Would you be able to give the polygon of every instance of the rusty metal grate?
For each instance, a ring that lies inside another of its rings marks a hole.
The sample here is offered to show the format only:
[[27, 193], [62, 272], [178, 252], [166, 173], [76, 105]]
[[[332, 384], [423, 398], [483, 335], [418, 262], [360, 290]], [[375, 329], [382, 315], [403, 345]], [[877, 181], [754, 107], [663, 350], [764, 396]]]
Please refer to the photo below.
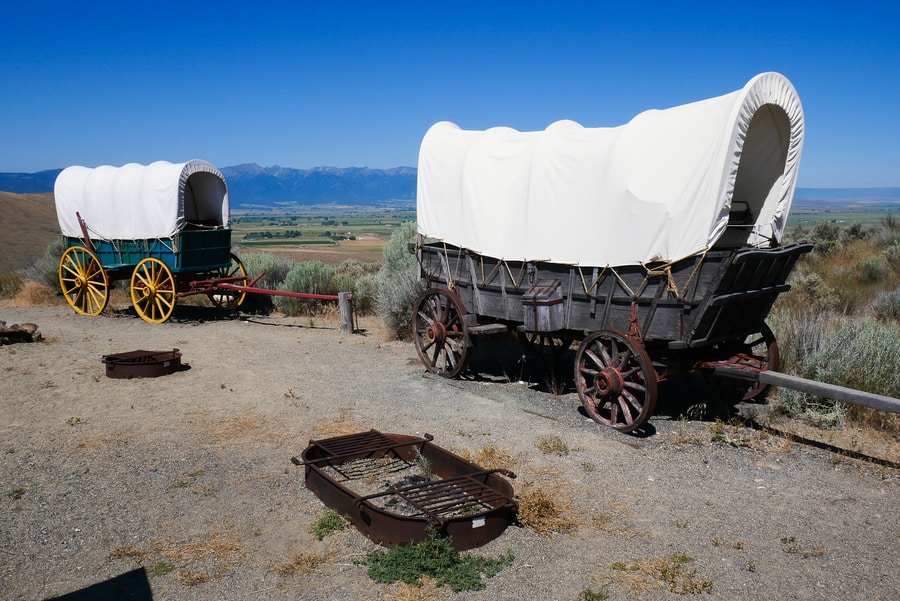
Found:
[[[455, 548], [462, 550], [479, 546], [498, 536], [514, 518], [518, 508], [511, 485], [499, 475], [515, 478], [514, 474], [506, 470], [485, 470], [432, 443], [433, 437], [427, 434], [423, 438], [370, 431], [310, 442], [300, 460], [293, 458], [295, 464], [305, 466], [306, 484], [324, 503], [350, 518], [354, 525], [375, 542], [390, 545], [425, 539], [427, 527], [432, 526], [451, 537]], [[421, 463], [426, 466], [427, 477], [418, 472]]]

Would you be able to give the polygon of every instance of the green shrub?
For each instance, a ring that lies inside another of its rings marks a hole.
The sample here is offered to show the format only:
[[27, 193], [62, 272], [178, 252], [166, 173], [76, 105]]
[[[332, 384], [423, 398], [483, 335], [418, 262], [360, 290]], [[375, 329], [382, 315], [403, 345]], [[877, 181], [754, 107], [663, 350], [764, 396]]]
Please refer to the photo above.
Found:
[[[274, 290], [283, 283], [286, 276], [294, 266], [294, 261], [278, 257], [272, 253], [264, 252], [253, 252], [240, 255], [241, 260], [245, 267], [248, 276], [251, 280], [262, 273], [264, 275], [253, 285], [256, 287]], [[246, 312], [254, 312], [267, 313], [271, 312], [275, 305], [273, 296], [264, 294], [247, 294], [241, 309]]]
[[377, 283], [376, 309], [390, 331], [399, 339], [408, 338], [411, 333], [412, 312], [416, 301], [424, 286], [418, 277], [418, 265], [416, 256], [408, 252], [408, 244], [415, 241], [417, 227], [415, 222], [407, 222], [395, 231], [383, 248], [384, 261], [376, 279]]
[[[284, 282], [276, 289], [286, 291], [313, 294], [332, 294], [336, 293], [330, 286], [335, 270], [319, 261], [297, 263], [286, 276]], [[273, 301], [276, 307], [288, 315], [294, 316], [304, 313], [312, 313], [322, 304], [318, 301], [292, 297], [274, 296]]]
[[813, 228], [808, 236], [808, 241], [814, 245], [814, 252], [822, 254], [826, 254], [840, 247], [840, 229], [836, 224], [829, 222], [819, 222]]
[[900, 273], [900, 241], [897, 241], [888, 246], [882, 251], [885, 259], [890, 266], [895, 272]]
[[35, 262], [35, 267], [41, 279], [46, 285], [55, 290], [59, 289], [59, 278], [58, 273], [59, 263], [63, 253], [67, 247], [65, 240], [61, 235], [49, 244], [43, 256]]
[[873, 303], [872, 310], [874, 316], [879, 319], [884, 320], [891, 320], [900, 321], [900, 287], [890, 292], [881, 292]]
[[245, 267], [248, 275], [251, 279], [264, 272], [263, 277], [256, 283], [256, 287], [271, 289], [277, 289], [284, 281], [287, 275], [294, 266], [294, 261], [281, 258], [271, 253], [265, 252], [254, 252], [252, 253], [242, 254], [240, 258]]
[[326, 508], [323, 513], [310, 527], [310, 531], [318, 540], [322, 540], [325, 536], [342, 531], [350, 526], [349, 520], [331, 508]]
[[[783, 333], [794, 327], [793, 333], [780, 341], [782, 356], [787, 358], [783, 370], [805, 378], [864, 391], [896, 397], [900, 394], [900, 372], [895, 368], [897, 341], [900, 337], [900, 323], [894, 321], [884, 322], [871, 317], [862, 318], [816, 319], [796, 314], [779, 324], [778, 330]], [[802, 418], [821, 427], [841, 427], [847, 407], [840, 403], [787, 389], [781, 389], [778, 394], [777, 411]], [[802, 323], [807, 320], [813, 323], [805, 329], [814, 333], [803, 335]]]
[[471, 555], [460, 555], [451, 545], [450, 538], [439, 536], [433, 528], [429, 528], [428, 539], [422, 542], [393, 547], [387, 550], [371, 550], [360, 563], [367, 565], [369, 577], [377, 582], [388, 584], [400, 581], [413, 586], [422, 586], [422, 576], [433, 578], [437, 586], [449, 586], [455, 592], [466, 590], [481, 590], [485, 588], [483, 577], [492, 577], [513, 562], [514, 556], [511, 551], [494, 558]]
[[796, 271], [789, 277], [789, 282], [792, 288], [786, 300], [790, 300], [797, 306], [814, 311], [836, 310], [840, 302], [836, 291], [816, 272], [806, 272]]
[[845, 245], [859, 240], [863, 240], [867, 238], [871, 235], [871, 230], [866, 228], [861, 222], [855, 222], [842, 230], [840, 234], [840, 242]]
[[366, 274], [356, 280], [353, 295], [353, 305], [355, 313], [361, 315], [371, 314], [375, 311], [377, 288], [377, 274]]
[[888, 277], [891, 272], [891, 267], [885, 258], [878, 256], [865, 259], [852, 267], [852, 272], [854, 279], [863, 284], [880, 282]]
[[22, 273], [18, 271], [10, 271], [4, 270], [0, 272], [0, 297], [11, 298], [20, 290], [24, 282], [24, 277]]

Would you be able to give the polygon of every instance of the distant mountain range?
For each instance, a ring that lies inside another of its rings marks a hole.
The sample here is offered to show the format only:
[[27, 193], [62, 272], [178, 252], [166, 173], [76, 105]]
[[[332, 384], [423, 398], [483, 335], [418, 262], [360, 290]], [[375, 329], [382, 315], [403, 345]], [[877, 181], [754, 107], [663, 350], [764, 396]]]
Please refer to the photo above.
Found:
[[[307, 205], [336, 204], [370, 206], [388, 203], [413, 205], [416, 194], [416, 167], [399, 167], [388, 169], [318, 167], [311, 169], [296, 169], [276, 166], [263, 168], [253, 163], [220, 168], [228, 185], [232, 208], [246, 208], [288, 204]], [[843, 202], [900, 202], [900, 187], [882, 188], [797, 188], [794, 200], [805, 203], [812, 202], [838, 203]], [[52, 192], [56, 177], [61, 169], [31, 173], [0, 173], [0, 191], [22, 194]]]

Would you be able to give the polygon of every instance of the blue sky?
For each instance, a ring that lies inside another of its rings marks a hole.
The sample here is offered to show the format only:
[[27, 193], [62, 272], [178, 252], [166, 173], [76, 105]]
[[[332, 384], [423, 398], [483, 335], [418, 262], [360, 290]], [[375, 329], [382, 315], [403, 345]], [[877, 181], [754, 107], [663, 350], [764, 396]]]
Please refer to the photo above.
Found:
[[502, 125], [522, 130], [542, 129], [558, 119], [572, 119], [592, 128], [621, 125], [644, 109], [669, 107], [738, 90], [756, 73], [778, 70], [793, 82], [804, 106], [807, 131], [798, 185], [806, 187], [872, 187], [900, 185], [900, 2], [858, 2], [838, 10], [820, 2], [540, 2], [393, 2], [45, 2], [6, 2], [0, 13], [0, 172], [31, 172], [77, 164], [88, 166], [202, 158], [221, 167], [244, 163], [304, 168], [319, 166], [415, 167], [420, 139], [434, 121], [450, 120], [469, 130]]

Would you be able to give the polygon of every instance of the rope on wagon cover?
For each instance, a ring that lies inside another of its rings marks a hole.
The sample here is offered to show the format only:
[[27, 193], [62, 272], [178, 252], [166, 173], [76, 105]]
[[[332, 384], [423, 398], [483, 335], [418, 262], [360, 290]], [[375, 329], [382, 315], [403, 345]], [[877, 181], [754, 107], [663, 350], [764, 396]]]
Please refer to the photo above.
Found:
[[672, 266], [684, 259], [667, 262], [656, 267], [650, 268], [643, 264], [646, 273], [639, 289], [643, 289], [650, 277], [659, 276], [664, 276], [667, 280], [667, 292], [671, 292], [675, 293], [677, 298], [682, 299], [701, 266], [709, 249], [705, 248], [699, 255], [694, 255], [697, 259], [693, 268], [682, 289], [679, 288], [672, 272]]
[[630, 296], [634, 297], [637, 295], [617, 272], [614, 267], [604, 266], [599, 275], [594, 280], [589, 288], [587, 287], [582, 270], [582, 266], [579, 265], [578, 268], [584, 290], [587, 296], [592, 296], [591, 292], [600, 281], [607, 270], [613, 274], [620, 285]]

